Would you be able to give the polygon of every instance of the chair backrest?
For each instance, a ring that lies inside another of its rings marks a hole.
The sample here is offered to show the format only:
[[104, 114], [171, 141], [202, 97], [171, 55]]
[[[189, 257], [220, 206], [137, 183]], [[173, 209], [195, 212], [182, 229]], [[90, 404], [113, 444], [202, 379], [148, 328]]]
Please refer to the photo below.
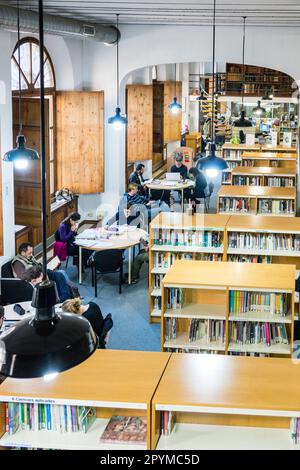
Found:
[[[28, 282], [21, 280], [17, 280], [5, 281], [1, 281], [1, 300], [3, 304], [11, 304], [31, 300], [33, 291], [32, 286]], [[11, 261], [10, 261], [1, 266], [1, 278], [13, 278], [13, 272], [11, 264]]]
[[114, 272], [120, 269], [123, 263], [123, 255], [121, 250], [106, 250], [100, 251], [95, 253], [94, 258], [94, 262], [97, 269], [98, 270], [104, 273]]

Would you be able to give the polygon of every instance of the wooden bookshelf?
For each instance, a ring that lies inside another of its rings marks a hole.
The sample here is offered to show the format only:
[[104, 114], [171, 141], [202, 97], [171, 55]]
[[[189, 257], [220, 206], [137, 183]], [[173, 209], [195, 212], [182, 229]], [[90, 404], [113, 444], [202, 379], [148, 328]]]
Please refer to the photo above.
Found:
[[283, 169], [289, 169], [297, 173], [297, 155], [294, 153], [289, 153], [265, 152], [247, 152], [249, 151], [241, 153], [241, 162], [242, 166], [253, 167], [257, 167], [266, 166], [278, 168]]
[[[290, 450], [300, 448], [292, 442], [290, 426], [291, 419], [300, 417], [300, 384], [298, 366], [296, 362], [278, 358], [264, 358], [232, 357], [219, 355], [173, 354], [153, 398], [152, 417], [153, 432], [152, 437], [152, 449], [161, 450], [189, 449], [194, 450]], [[164, 412], [172, 412], [175, 424], [170, 435], [163, 435], [161, 427], [162, 417]]]
[[[252, 186], [221, 186], [221, 187], [218, 193], [218, 213], [225, 214], [255, 215], [257, 214], [266, 216], [268, 215], [295, 216], [296, 204], [296, 188], [279, 188]], [[268, 213], [267, 210], [265, 206], [267, 204], [273, 204]], [[278, 204], [282, 204], [284, 207], [277, 207]]]
[[231, 173], [233, 169], [242, 164], [242, 160], [241, 156], [243, 152], [254, 153], [260, 151], [260, 145], [248, 146], [244, 144], [233, 144], [227, 143], [222, 146], [222, 156], [227, 162], [229, 168], [223, 172], [222, 177], [222, 184], [232, 184], [232, 178]]
[[295, 146], [289, 147], [282, 145], [275, 146], [267, 145], [262, 145], [261, 147], [261, 151], [264, 152], [283, 153], [292, 154], [297, 155], [297, 149]]
[[[160, 380], [170, 356], [169, 354], [127, 351], [97, 350], [88, 360], [74, 368], [61, 373], [52, 380], [47, 381], [42, 378], [36, 379], [6, 379], [0, 386], [0, 447], [27, 447], [72, 450], [82, 449], [86, 450], [117, 449], [127, 450], [142, 449], [144, 446], [109, 444], [100, 444], [100, 437], [112, 415], [139, 416], [147, 417], [147, 448], [151, 449], [151, 399]], [[97, 411], [97, 418], [91, 429], [87, 433], [79, 432], [61, 433], [43, 430], [39, 431], [19, 430], [14, 435], [9, 435], [5, 430], [5, 402], [44, 403], [60, 405], [70, 405], [96, 407]]]
[[201, 153], [201, 149], [202, 145], [201, 140], [202, 142], [202, 136], [201, 132], [191, 132], [185, 135], [185, 143], [186, 147], [189, 147], [193, 149], [194, 155], [198, 154], [196, 153]]
[[[250, 353], [276, 355], [290, 357], [292, 353], [294, 330], [294, 301], [296, 265], [277, 265], [263, 264], [193, 261], [177, 260], [169, 270], [162, 281], [162, 304], [161, 345], [162, 351], [177, 352], [212, 351], [216, 353]], [[242, 328], [245, 328], [247, 341], [239, 339], [245, 337]], [[273, 341], [267, 338], [273, 335]]]
[[267, 167], [264, 166], [260, 167], [244, 167], [238, 166], [232, 170], [232, 184], [238, 186], [248, 186], [253, 185], [257, 186], [274, 187], [296, 187], [296, 173], [294, 170], [290, 169]]
[[[209, 260], [218, 260], [225, 261], [226, 246], [223, 244], [225, 228], [230, 216], [203, 214], [198, 214], [191, 216], [179, 213], [161, 213], [150, 223], [149, 256], [149, 322], [160, 322], [161, 312], [161, 280], [176, 259]], [[212, 241], [209, 237], [212, 232], [218, 234], [220, 242], [212, 245]], [[202, 239], [207, 236], [207, 242]], [[171, 234], [176, 235], [173, 237], [171, 241]]]

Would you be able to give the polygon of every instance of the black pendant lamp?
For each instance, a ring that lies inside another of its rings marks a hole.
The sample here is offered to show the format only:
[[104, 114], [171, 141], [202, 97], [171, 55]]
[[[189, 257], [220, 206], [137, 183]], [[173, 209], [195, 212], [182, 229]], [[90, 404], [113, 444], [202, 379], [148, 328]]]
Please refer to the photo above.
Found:
[[177, 73], [176, 75], [177, 67], [175, 62], [175, 91], [173, 101], [168, 106], [169, 110], [174, 114], [176, 114], [182, 110], [182, 106], [179, 102], [178, 104], [176, 93], [176, 83]]
[[15, 378], [29, 378], [54, 376], [58, 373], [76, 366], [88, 358], [97, 349], [97, 339], [90, 324], [85, 318], [68, 313], [55, 313], [55, 306], [59, 301], [55, 282], [50, 282], [47, 276], [47, 222], [46, 190], [45, 115], [44, 102], [45, 98], [44, 91], [44, 65], [43, 0], [39, 0], [39, 34], [40, 56], [40, 120], [42, 196], [42, 234], [43, 256], [43, 281], [34, 288], [33, 296], [31, 305], [35, 308], [35, 313], [3, 333], [0, 338], [0, 374]]
[[246, 17], [243, 17], [243, 40], [242, 53], [243, 73], [242, 94], [242, 107], [240, 115], [240, 118], [239, 118], [234, 122], [233, 127], [252, 127], [252, 123], [246, 118], [245, 117], [244, 101], [245, 85], [245, 50], [246, 30]]
[[261, 106], [261, 102], [262, 101], [258, 100], [257, 106], [253, 108], [253, 115], [254, 113], [256, 117], [263, 117], [265, 114], [266, 113], [266, 109]]
[[202, 90], [199, 97], [197, 97], [197, 101], [207, 101], [207, 98], [204, 93], [204, 90]]
[[228, 169], [228, 165], [226, 161], [222, 158], [216, 156], [215, 131], [215, 125], [214, 121], [215, 117], [215, 45], [216, 23], [216, 0], [214, 0], [213, 21], [213, 57], [212, 61], [213, 65], [212, 84], [213, 89], [212, 92], [212, 141], [209, 148], [209, 154], [207, 157], [200, 159], [199, 166], [200, 164], [200, 169], [204, 171], [209, 178], [215, 178], [218, 174], [224, 170]]
[[127, 117], [121, 114], [120, 101], [119, 75], [119, 41], [120, 37], [119, 30], [119, 14], [116, 15], [117, 19], [116, 25], [117, 27], [117, 68], [117, 102], [117, 106], [115, 110], [115, 115], [108, 118], [108, 123], [113, 125], [114, 129], [119, 130], [121, 130], [128, 122], [128, 121]]
[[39, 160], [39, 156], [37, 151], [30, 149], [26, 148], [25, 144], [26, 140], [22, 130], [22, 107], [21, 84], [21, 68], [20, 45], [20, 21], [19, 0], [18, 0], [17, 5], [17, 19], [18, 41], [17, 48], [18, 46], [18, 66], [19, 106], [19, 132], [16, 141], [17, 147], [5, 153], [3, 161], [9, 162], [13, 162], [16, 168], [20, 169], [24, 169], [28, 166], [28, 162], [32, 160]]
[[274, 91], [273, 87], [269, 89], [268, 89], [266, 93], [262, 98], [262, 100], [267, 101], [272, 101], [274, 98]]

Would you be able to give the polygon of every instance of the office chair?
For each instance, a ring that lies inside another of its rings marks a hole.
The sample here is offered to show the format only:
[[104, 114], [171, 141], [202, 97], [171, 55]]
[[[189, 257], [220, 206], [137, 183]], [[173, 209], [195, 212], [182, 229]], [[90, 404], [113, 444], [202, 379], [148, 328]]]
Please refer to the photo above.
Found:
[[122, 292], [123, 272], [123, 252], [120, 250], [105, 250], [103, 251], [95, 252], [91, 265], [92, 271], [92, 284], [95, 288], [95, 297], [97, 297], [97, 274], [104, 274], [119, 273], [119, 294], [123, 293]]

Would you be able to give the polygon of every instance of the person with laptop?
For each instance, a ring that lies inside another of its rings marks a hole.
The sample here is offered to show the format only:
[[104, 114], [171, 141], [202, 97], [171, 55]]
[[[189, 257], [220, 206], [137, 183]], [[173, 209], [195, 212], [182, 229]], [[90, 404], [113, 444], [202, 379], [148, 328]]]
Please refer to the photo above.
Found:
[[188, 168], [183, 163], [183, 159], [182, 155], [178, 154], [180, 155], [176, 155], [175, 160], [175, 164], [171, 167], [170, 172], [173, 173], [179, 173], [183, 181], [187, 179], [188, 173]]

